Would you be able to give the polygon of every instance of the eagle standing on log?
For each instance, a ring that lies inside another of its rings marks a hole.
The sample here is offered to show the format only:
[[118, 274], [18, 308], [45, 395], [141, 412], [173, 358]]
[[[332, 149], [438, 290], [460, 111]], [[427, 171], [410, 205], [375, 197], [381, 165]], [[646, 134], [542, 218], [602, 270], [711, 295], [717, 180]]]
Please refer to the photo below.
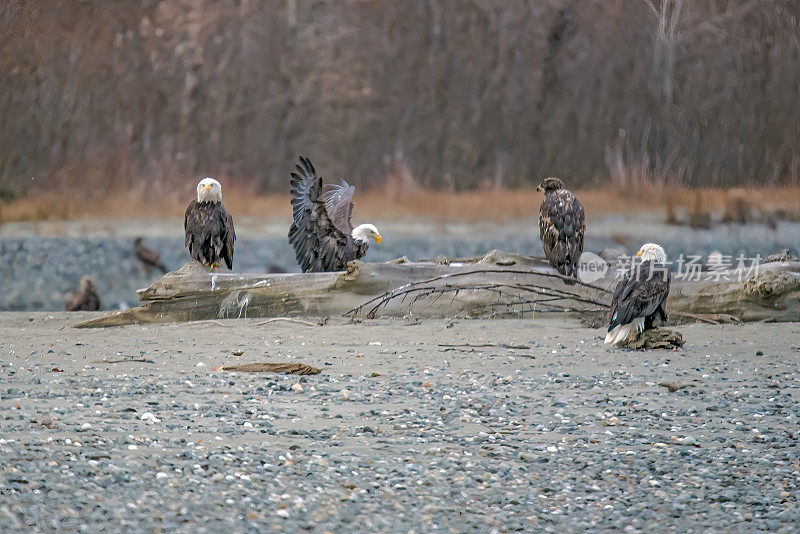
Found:
[[208, 177], [199, 182], [197, 186], [197, 198], [192, 200], [185, 211], [185, 244], [188, 248], [192, 258], [204, 266], [212, 269], [224, 260], [228, 269], [232, 269], [235, 235], [233, 219], [222, 204], [221, 184], [216, 180]]
[[351, 222], [353, 207], [352, 199], [355, 188], [342, 179], [340, 185], [328, 185], [323, 193], [322, 178], [317, 176], [313, 165], [309, 159], [301, 156], [290, 178], [293, 213], [293, 219], [288, 236], [290, 242], [293, 247], [302, 272], [323, 272], [344, 270], [349, 262], [363, 257], [367, 253], [369, 239], [374, 239], [378, 244], [383, 240], [375, 225], [363, 224], [353, 228]]
[[645, 330], [652, 329], [657, 315], [665, 325], [667, 320], [666, 303], [670, 287], [671, 277], [667, 264], [667, 258], [662, 246], [652, 243], [648, 243], [643, 245], [636, 255], [642, 262], [635, 266], [627, 276], [618, 282], [612, 300], [610, 322], [605, 340], [605, 344], [617, 344], [627, 340], [631, 333], [639, 334]]
[[540, 207], [540, 216], [539, 220], [540, 236], [546, 258], [555, 269], [563, 275], [577, 278], [579, 261], [583, 250], [585, 231], [585, 216], [583, 206], [571, 192], [565, 188], [561, 179], [549, 177], [544, 179], [536, 190], [545, 192], [545, 197]]

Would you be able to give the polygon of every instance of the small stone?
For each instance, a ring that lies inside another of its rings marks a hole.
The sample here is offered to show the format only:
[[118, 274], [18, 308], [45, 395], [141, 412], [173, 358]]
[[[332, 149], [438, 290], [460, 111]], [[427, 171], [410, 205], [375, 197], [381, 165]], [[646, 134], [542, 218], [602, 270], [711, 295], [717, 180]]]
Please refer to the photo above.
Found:
[[162, 422], [161, 421], [161, 420], [154, 416], [155, 415], [149, 412], [146, 412], [140, 416], [140, 419], [148, 423], [153, 423], [153, 424]]

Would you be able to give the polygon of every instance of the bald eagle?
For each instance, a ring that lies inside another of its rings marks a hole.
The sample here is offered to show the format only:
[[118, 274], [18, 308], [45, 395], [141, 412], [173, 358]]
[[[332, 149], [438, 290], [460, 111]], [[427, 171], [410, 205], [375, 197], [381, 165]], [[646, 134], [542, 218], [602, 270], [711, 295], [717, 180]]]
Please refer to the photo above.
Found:
[[232, 269], [235, 235], [233, 219], [222, 204], [222, 194], [220, 182], [208, 177], [199, 182], [197, 186], [197, 198], [190, 202], [185, 213], [185, 244], [188, 248], [192, 258], [203, 265], [212, 269], [224, 259], [228, 269]]
[[301, 156], [290, 181], [293, 211], [293, 219], [288, 236], [289, 240], [295, 251], [296, 258], [303, 272], [319, 272], [344, 270], [350, 261], [363, 257], [367, 253], [369, 239], [374, 239], [378, 244], [383, 240], [375, 225], [363, 224], [353, 228], [350, 220], [353, 209], [352, 199], [355, 188], [342, 179], [340, 185], [327, 185], [323, 193], [322, 178], [317, 176], [314, 166], [308, 158]]
[[72, 294], [65, 304], [65, 311], [97, 311], [100, 306], [100, 300], [94, 284], [92, 280], [88, 275], [84, 275], [80, 281], [80, 289]]
[[663, 248], [657, 244], [647, 243], [637, 252], [637, 257], [641, 258], [641, 263], [635, 266], [617, 285], [612, 300], [610, 322], [605, 340], [605, 344], [617, 344], [626, 340], [633, 331], [638, 334], [647, 329], [652, 329], [657, 315], [664, 324], [667, 320], [666, 303], [670, 287], [671, 276], [666, 264], [667, 258]]
[[563, 275], [577, 278], [579, 260], [582, 253], [585, 233], [585, 216], [583, 206], [571, 192], [565, 189], [562, 181], [557, 178], [545, 178], [536, 190], [545, 192], [545, 197], [540, 207], [539, 230], [545, 256], [553, 267]]
[[167, 268], [161, 260], [159, 253], [143, 244], [143, 237], [136, 237], [134, 240], [134, 255], [140, 262], [144, 271], [152, 269], [158, 269], [165, 273], [167, 272]]

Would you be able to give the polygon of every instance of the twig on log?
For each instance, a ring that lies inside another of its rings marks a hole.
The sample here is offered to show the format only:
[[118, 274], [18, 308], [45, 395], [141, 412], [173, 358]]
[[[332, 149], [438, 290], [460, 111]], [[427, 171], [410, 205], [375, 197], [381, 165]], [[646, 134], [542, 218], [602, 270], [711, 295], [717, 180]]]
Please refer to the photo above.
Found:
[[571, 300], [607, 308], [607, 303], [588, 298], [584, 298], [574, 293], [569, 291], [522, 283], [494, 283], [474, 285], [446, 283], [440, 287], [429, 285], [443, 280], [472, 275], [493, 273], [498, 274], [520, 274], [558, 278], [567, 281], [571, 285], [580, 285], [608, 293], [605, 289], [595, 286], [558, 274], [533, 272], [521, 270], [501, 269], [482, 269], [465, 272], [450, 273], [425, 280], [406, 284], [382, 294], [345, 313], [345, 316], [351, 317], [361, 312], [367, 307], [372, 306], [366, 314], [366, 318], [374, 318], [379, 309], [393, 299], [399, 298], [401, 302], [405, 302], [406, 298], [413, 295], [409, 307], [419, 300], [437, 293], [437, 300], [444, 293], [453, 292], [453, 302], [461, 290], [481, 290], [495, 292], [500, 297], [507, 296], [507, 290], [532, 293], [550, 298], [546, 299], [524, 300], [517, 294], [511, 295], [521, 299], [516, 302], [496, 303], [497, 306], [513, 307], [519, 305], [553, 302], [561, 300]]

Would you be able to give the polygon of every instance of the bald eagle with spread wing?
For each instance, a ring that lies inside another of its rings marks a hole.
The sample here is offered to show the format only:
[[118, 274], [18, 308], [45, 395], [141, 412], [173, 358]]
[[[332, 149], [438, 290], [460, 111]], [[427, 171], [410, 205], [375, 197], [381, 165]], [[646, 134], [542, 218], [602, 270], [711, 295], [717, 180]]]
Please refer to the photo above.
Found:
[[544, 179], [536, 190], [545, 192], [545, 197], [540, 207], [540, 216], [539, 221], [540, 235], [545, 255], [549, 262], [557, 271], [563, 275], [577, 278], [579, 261], [583, 250], [585, 231], [585, 216], [583, 206], [569, 190], [565, 189], [561, 179], [549, 177]]
[[206, 267], [213, 268], [220, 265], [223, 259], [228, 269], [232, 269], [234, 251], [235, 233], [233, 219], [222, 204], [222, 196], [221, 185], [217, 180], [206, 177], [197, 184], [197, 197], [190, 202], [185, 213], [185, 244], [188, 248], [192, 258]]
[[308, 158], [301, 156], [290, 178], [293, 213], [293, 219], [288, 236], [289, 240], [295, 251], [297, 261], [303, 272], [323, 272], [344, 270], [349, 262], [363, 257], [367, 253], [369, 239], [374, 239], [378, 244], [383, 240], [375, 225], [363, 224], [353, 228], [351, 222], [353, 207], [352, 199], [355, 188], [342, 179], [340, 185], [327, 185], [323, 191], [322, 178], [317, 176], [314, 166]]
[[617, 285], [612, 300], [610, 322], [605, 340], [605, 344], [617, 344], [623, 342], [633, 333], [637, 334], [654, 327], [654, 322], [657, 317], [665, 324], [667, 320], [666, 303], [669, 292], [671, 277], [668, 267], [666, 254], [661, 246], [653, 243], [646, 243], [636, 254], [642, 260]]

